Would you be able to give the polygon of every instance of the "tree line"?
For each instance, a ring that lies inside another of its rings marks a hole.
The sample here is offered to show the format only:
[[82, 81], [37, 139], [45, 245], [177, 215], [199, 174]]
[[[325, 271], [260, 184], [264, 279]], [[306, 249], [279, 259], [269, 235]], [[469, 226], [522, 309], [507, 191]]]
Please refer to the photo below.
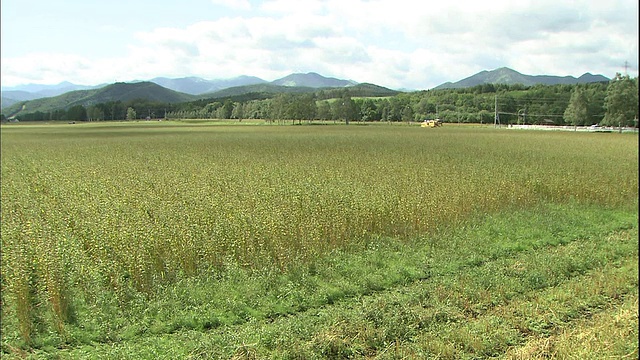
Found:
[[256, 95], [254, 99], [213, 99], [174, 104], [162, 103], [139, 99], [125, 102], [116, 101], [86, 106], [78, 105], [66, 109], [20, 115], [20, 119], [36, 121], [48, 120], [91, 121], [147, 119], [234, 119], [240, 121], [244, 119], [263, 119], [267, 121], [297, 121], [330, 120], [346, 122], [365, 121], [411, 122], [437, 118], [444, 122], [473, 123], [528, 124], [582, 125], [637, 126], [638, 110], [638, 78], [631, 78], [627, 75], [617, 74], [610, 82], [569, 85], [538, 85], [527, 87], [521, 85], [487, 84], [461, 89], [430, 90], [402, 93], [386, 97], [355, 97], [344, 89], [322, 90], [312, 93], [280, 93], [269, 97]]

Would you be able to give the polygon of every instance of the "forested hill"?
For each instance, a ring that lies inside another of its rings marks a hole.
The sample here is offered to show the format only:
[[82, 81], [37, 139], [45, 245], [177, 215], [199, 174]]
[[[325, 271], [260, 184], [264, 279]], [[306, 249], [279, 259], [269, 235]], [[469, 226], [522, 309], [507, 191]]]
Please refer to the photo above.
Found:
[[117, 101], [124, 102], [142, 99], [149, 101], [165, 103], [175, 103], [191, 101], [197, 98], [195, 96], [170, 90], [151, 82], [138, 82], [136, 83], [116, 83], [97, 89], [72, 91], [58, 96], [38, 99], [16, 103], [6, 109], [3, 109], [2, 113], [9, 117], [19, 114], [39, 112], [48, 112], [80, 106], [86, 107], [102, 103], [115, 102]]
[[597, 82], [608, 82], [609, 79], [601, 75], [594, 75], [587, 72], [578, 78], [571, 76], [532, 75], [525, 75], [509, 68], [504, 67], [490, 71], [482, 71], [469, 77], [456, 82], [447, 82], [436, 87], [434, 89], [466, 88], [486, 84], [499, 84], [514, 85], [519, 84], [525, 86], [542, 85], [577, 84], [581, 84]]
[[210, 93], [203, 94], [198, 97], [205, 99], [212, 99], [231, 98], [237, 101], [269, 98], [279, 93], [314, 93], [317, 89], [311, 87], [301, 86], [290, 86], [278, 85], [270, 83], [260, 83], [227, 88]]
[[353, 97], [384, 97], [398, 95], [399, 91], [389, 89], [375, 84], [365, 83], [344, 87], [327, 87], [317, 88], [309, 86], [292, 86], [278, 85], [270, 83], [248, 85], [232, 87], [211, 93], [200, 95], [202, 101], [206, 101], [210, 99], [223, 99], [228, 98], [237, 101], [245, 101], [271, 98], [278, 94], [285, 93], [295, 93], [299, 94], [306, 93], [315, 93], [319, 99], [328, 99], [341, 97], [344, 92]]

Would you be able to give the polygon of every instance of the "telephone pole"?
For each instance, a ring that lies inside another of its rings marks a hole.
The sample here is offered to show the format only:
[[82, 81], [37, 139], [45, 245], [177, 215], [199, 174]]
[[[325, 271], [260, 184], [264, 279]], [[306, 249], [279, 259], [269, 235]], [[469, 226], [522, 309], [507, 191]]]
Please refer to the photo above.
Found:
[[628, 75], [628, 70], [629, 64], [628, 66], [628, 61], [625, 61], [624, 65], [625, 71], [625, 76]]
[[494, 109], [495, 107], [494, 123], [494, 127], [496, 127], [499, 122], [499, 117], [497, 105], [497, 95], [495, 95], [495, 102]]

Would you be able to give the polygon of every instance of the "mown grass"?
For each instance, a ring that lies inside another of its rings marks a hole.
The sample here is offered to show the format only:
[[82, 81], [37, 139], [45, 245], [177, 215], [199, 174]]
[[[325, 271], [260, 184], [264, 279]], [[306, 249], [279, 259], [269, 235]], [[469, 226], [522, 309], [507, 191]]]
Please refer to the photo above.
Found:
[[636, 293], [625, 297], [619, 306], [608, 306], [602, 311], [590, 317], [584, 318], [548, 337], [537, 337], [529, 340], [521, 346], [512, 350], [507, 354], [507, 358], [519, 359], [565, 358], [598, 359], [615, 357], [620, 358], [638, 358], [638, 297]]
[[[154, 352], [166, 356], [303, 358], [352, 356], [483, 357], [514, 353], [584, 320], [583, 307], [590, 312], [616, 311], [637, 288], [637, 276], [632, 264], [637, 257], [637, 136], [612, 134], [546, 134], [460, 127], [430, 131], [407, 126], [343, 127], [216, 126], [154, 123], [2, 128], [2, 352], [79, 357], [151, 357]], [[553, 306], [539, 313], [517, 313], [555, 289], [585, 293], [581, 303]], [[566, 311], [561, 322], [544, 317]], [[602, 274], [610, 277], [595, 285], [589, 282]]]
[[[37, 357], [56, 354], [70, 358], [151, 358], [154, 353], [163, 358], [243, 358], [253, 356], [257, 358], [479, 358], [494, 357], [517, 358], [566, 357], [581, 344], [569, 334], [577, 332], [592, 333], [598, 318], [619, 317], [618, 323], [606, 324], [623, 337], [607, 336], [589, 344], [601, 354], [615, 357], [637, 352], [637, 322], [628, 311], [637, 299], [638, 275], [638, 251], [637, 222], [634, 213], [576, 206], [545, 206], [532, 211], [524, 211], [488, 218], [470, 228], [456, 230], [444, 235], [399, 244], [389, 239], [359, 254], [338, 253], [319, 260], [316, 266], [302, 265], [285, 274], [257, 274], [238, 269], [227, 278], [204, 282], [179, 283], [166, 289], [163, 296], [150, 301], [141, 299], [128, 319], [121, 319], [120, 337], [106, 342], [94, 339], [67, 349], [41, 348], [32, 354]], [[504, 220], [511, 223], [508, 237], [522, 248], [506, 252], [490, 233], [504, 225]], [[479, 249], [478, 256], [469, 259], [469, 248]]]

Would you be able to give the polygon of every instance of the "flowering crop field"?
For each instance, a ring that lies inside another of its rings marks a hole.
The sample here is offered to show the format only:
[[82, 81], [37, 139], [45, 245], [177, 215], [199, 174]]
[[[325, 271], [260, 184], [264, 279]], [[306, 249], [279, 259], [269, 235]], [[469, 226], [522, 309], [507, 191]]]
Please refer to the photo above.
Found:
[[173, 285], [197, 279], [220, 279], [239, 268], [249, 273], [287, 273], [296, 267], [315, 264], [318, 260], [339, 252], [358, 254], [370, 250], [380, 241], [404, 243], [464, 227], [492, 214], [532, 210], [543, 204], [576, 204], [607, 209], [626, 209], [637, 215], [638, 195], [638, 134], [557, 133], [456, 126], [428, 129], [407, 125], [243, 126], [164, 122], [160, 123], [114, 123], [63, 125], [11, 125], [2, 127], [1, 270], [3, 352], [83, 342], [78, 329], [94, 327], [97, 338], [84, 341], [113, 341], [126, 335], [108, 335], [123, 326], [115, 324], [108, 330], [98, 328], [113, 306], [120, 312], [132, 311], [137, 299], [154, 299]]

